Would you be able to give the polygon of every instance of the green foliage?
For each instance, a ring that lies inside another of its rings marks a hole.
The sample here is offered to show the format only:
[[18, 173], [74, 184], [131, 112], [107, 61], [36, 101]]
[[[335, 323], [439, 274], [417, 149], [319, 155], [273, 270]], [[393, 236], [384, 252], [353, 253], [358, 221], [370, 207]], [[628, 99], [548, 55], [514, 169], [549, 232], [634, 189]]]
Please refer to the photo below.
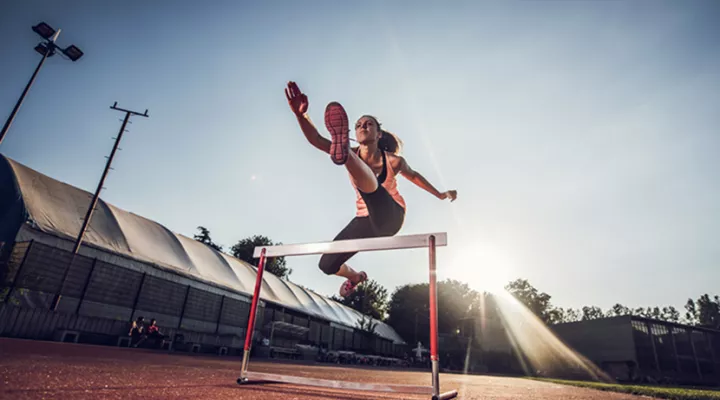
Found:
[[621, 316], [628, 315], [632, 315], [633, 311], [629, 308], [619, 303], [617, 303], [605, 314], [609, 317]]
[[[250, 264], [256, 266], [258, 265], [259, 259], [254, 258], [253, 255], [255, 247], [262, 246], [268, 246], [279, 245], [283, 243], [273, 243], [268, 237], [260, 235], [254, 235], [254, 236], [243, 239], [239, 241], [230, 249], [233, 256]], [[265, 265], [265, 270], [281, 278], [287, 279], [293, 270], [287, 267], [285, 257], [274, 257], [272, 258], [268, 258]]]
[[582, 317], [581, 311], [570, 308], [562, 308], [558, 307], [553, 309], [551, 313], [551, 318], [548, 322], [549, 324], [566, 323], [580, 321]]
[[518, 279], [505, 286], [506, 290], [544, 322], [547, 323], [558, 320], [558, 316], [550, 302], [551, 296], [544, 292], [540, 292], [530, 284], [528, 280], [522, 279]]
[[685, 306], [686, 311], [687, 311], [685, 316], [688, 323], [712, 328], [716, 329], [720, 329], [720, 296], [716, 295], [712, 299], [708, 294], [704, 294], [695, 301], [693, 299], [689, 299]]
[[367, 336], [370, 337], [375, 334], [376, 328], [378, 323], [371, 318], [364, 316], [361, 320], [357, 322], [356, 327]]
[[387, 299], [388, 295], [386, 289], [374, 280], [370, 279], [357, 286], [353, 294], [345, 298], [333, 295], [331, 299], [356, 310], [363, 314], [379, 320], [384, 320], [386, 316], [387, 305], [388, 301]]
[[392, 295], [388, 307], [388, 324], [393, 327], [398, 334], [408, 343], [415, 343], [420, 340], [427, 343], [429, 326], [428, 301], [428, 284], [409, 284], [396, 288]]
[[588, 320], [601, 319], [605, 317], [605, 316], [601, 308], [596, 306], [583, 306], [582, 309], [582, 321]]
[[[429, 283], [409, 284], [397, 288], [392, 295], [388, 308], [388, 324], [393, 327], [398, 334], [409, 343], [415, 343], [420, 340], [424, 343], [429, 343]], [[454, 280], [446, 280], [437, 283], [438, 317], [438, 331], [442, 334], [454, 333], [463, 326], [463, 319], [478, 315], [480, 307], [480, 293], [470, 288], [467, 284]]]
[[210, 236], [210, 233], [208, 229], [202, 226], [198, 226], [199, 234], [194, 235], [194, 239], [209, 246], [214, 249], [218, 251], [222, 252], [222, 246], [217, 244], [213, 242]]

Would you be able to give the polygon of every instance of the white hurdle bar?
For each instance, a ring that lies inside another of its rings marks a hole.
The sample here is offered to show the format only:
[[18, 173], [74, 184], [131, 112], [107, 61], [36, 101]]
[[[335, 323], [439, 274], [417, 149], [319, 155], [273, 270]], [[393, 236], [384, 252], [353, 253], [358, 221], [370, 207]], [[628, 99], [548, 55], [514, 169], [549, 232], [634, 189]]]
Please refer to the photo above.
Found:
[[346, 240], [341, 240], [329, 242], [301, 244], [293, 244], [262, 247], [255, 247], [253, 258], [260, 258], [263, 250], [266, 250], [265, 257], [293, 256], [302, 255], [327, 254], [353, 252], [361, 252], [400, 249], [421, 248], [427, 248], [430, 244], [430, 236], [435, 237], [435, 247], [447, 245], [447, 233], [431, 233], [429, 234], [422, 234], [388, 237], [379, 237], [362, 239]]
[[[445, 400], [455, 398], [458, 394], [457, 389], [441, 394], [439, 390], [439, 369], [437, 313], [436, 256], [436, 246], [447, 246], [447, 233], [438, 233], [346, 240], [318, 243], [295, 244], [271, 246], [259, 246], [254, 249], [254, 258], [259, 258], [255, 287], [250, 310], [240, 377], [236, 380], [240, 385], [251, 380], [289, 383], [310, 386], [366, 391], [424, 394], [430, 394], [433, 400]], [[257, 307], [266, 258], [273, 257], [371, 251], [419, 248], [429, 248], [429, 267], [430, 345], [432, 376], [432, 386], [402, 385], [340, 381], [254, 372], [248, 371], [249, 358], [254, 330]]]

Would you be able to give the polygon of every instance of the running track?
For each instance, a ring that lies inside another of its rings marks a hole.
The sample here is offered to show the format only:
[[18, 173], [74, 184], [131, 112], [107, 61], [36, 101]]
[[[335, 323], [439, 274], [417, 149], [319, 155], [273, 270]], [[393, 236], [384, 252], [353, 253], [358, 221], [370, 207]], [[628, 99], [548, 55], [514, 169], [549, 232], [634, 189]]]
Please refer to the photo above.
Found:
[[[423, 399], [423, 396], [400, 396], [383, 393], [360, 392], [346, 393], [336, 390], [268, 383], [240, 386], [236, 383], [241, 357], [224, 357], [175, 354], [149, 350], [0, 338], [0, 398], [17, 400], [22, 399], [120, 399], [137, 398], [160, 399], [217, 399], [320, 400], [343, 399], [361, 400], [382, 399]], [[512, 399], [637, 400], [635, 396], [570, 387], [518, 378], [440, 374], [441, 391], [459, 389], [459, 399]], [[430, 372], [391, 371], [384, 369], [335, 367], [322, 364], [310, 365], [287, 363], [250, 362], [250, 370], [355, 381], [429, 385]]]

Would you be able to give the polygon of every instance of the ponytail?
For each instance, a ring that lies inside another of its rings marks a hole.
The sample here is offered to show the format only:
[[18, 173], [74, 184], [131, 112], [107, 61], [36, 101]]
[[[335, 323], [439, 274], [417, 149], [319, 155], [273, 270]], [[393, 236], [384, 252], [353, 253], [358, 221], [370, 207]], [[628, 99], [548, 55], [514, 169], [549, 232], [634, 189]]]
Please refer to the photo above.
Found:
[[378, 147], [382, 150], [396, 155], [400, 154], [402, 147], [402, 141], [398, 137], [391, 133], [383, 129], [382, 131], [382, 135], [378, 141]]
[[381, 136], [378, 141], [378, 148], [384, 151], [397, 155], [399, 155], [402, 149], [402, 141], [395, 135], [381, 128], [381, 125], [377, 118], [371, 115], [365, 115], [362, 117], [367, 117], [372, 118], [375, 122], [378, 128], [381, 132]]

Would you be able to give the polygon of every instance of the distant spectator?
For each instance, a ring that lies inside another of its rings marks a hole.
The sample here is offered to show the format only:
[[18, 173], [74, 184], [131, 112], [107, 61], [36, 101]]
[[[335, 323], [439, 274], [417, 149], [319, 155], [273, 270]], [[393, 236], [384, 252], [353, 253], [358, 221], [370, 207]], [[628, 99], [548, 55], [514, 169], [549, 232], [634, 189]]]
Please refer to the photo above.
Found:
[[148, 326], [146, 333], [148, 339], [155, 340], [159, 348], [159, 346], [162, 342], [162, 341], [165, 337], [159, 330], [159, 328], [156, 323], [156, 319], [152, 318], [150, 322], [150, 326]]
[[129, 334], [131, 338], [131, 343], [129, 344], [133, 347], [136, 347], [146, 339], [146, 334], [144, 324], [144, 316], [139, 316], [136, 320], [132, 322], [132, 325]]

